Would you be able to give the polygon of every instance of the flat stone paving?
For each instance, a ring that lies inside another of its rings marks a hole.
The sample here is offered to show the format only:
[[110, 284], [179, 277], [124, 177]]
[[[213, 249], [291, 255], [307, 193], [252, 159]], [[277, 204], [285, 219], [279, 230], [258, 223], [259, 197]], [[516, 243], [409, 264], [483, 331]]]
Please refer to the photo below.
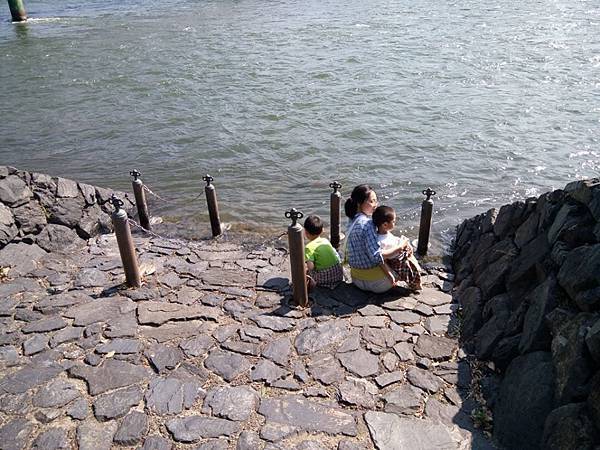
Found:
[[292, 306], [287, 281], [289, 264], [285, 250], [265, 245], [252, 250], [227, 242], [193, 242], [134, 237], [145, 282], [141, 289], [126, 289], [114, 235], [102, 235], [76, 247], [49, 254], [25, 243], [11, 244], [0, 251], [2, 266], [17, 265], [0, 284], [0, 444], [4, 449], [108, 449], [112, 448], [171, 449], [418, 449], [493, 448], [472, 425], [468, 415], [475, 404], [469, 398], [469, 368], [452, 334], [455, 320], [450, 292], [453, 278], [447, 267], [429, 264], [425, 291], [416, 297], [399, 288], [386, 295], [369, 295], [345, 283], [334, 290], [317, 290], [308, 309]]

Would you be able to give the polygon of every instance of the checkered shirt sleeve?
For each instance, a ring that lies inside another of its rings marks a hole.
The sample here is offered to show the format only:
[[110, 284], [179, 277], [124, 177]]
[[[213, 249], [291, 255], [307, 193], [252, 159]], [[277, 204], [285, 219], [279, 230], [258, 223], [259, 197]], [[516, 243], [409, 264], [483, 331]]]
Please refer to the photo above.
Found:
[[383, 261], [375, 227], [371, 219], [363, 214], [359, 214], [354, 220], [354, 224], [348, 237], [348, 262], [350, 266], [359, 269], [369, 269], [381, 265]]

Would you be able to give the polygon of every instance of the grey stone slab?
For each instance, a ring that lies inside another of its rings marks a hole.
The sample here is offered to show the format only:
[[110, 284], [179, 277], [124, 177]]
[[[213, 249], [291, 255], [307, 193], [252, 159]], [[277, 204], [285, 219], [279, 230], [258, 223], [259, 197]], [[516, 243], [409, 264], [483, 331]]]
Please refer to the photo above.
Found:
[[315, 379], [326, 385], [328, 385], [342, 381], [344, 379], [345, 373], [338, 361], [333, 355], [327, 354], [318, 354], [313, 357], [309, 363], [308, 370]]
[[410, 367], [407, 371], [407, 379], [411, 384], [424, 390], [431, 393], [435, 393], [443, 387], [443, 383], [441, 379], [435, 375], [426, 370], [414, 367]]
[[248, 342], [244, 342], [235, 340], [229, 340], [222, 343], [221, 346], [224, 349], [230, 350], [234, 352], [246, 355], [254, 356], [258, 356], [261, 354], [261, 350], [260, 345]]
[[401, 325], [408, 325], [417, 324], [421, 322], [422, 316], [419, 314], [409, 311], [388, 311], [390, 318], [395, 322]]
[[443, 305], [449, 303], [453, 300], [451, 295], [435, 289], [425, 287], [422, 292], [419, 296], [418, 301], [432, 307]]
[[88, 385], [89, 393], [94, 396], [116, 388], [125, 387], [147, 380], [150, 376], [149, 370], [141, 366], [113, 359], [107, 359], [100, 367], [73, 366], [68, 372], [73, 376], [84, 379]]
[[420, 335], [414, 348], [415, 353], [419, 355], [436, 361], [450, 359], [452, 355], [458, 346], [456, 341], [447, 338], [424, 335]]
[[212, 348], [215, 346], [215, 341], [212, 337], [205, 335], [201, 335], [194, 338], [183, 341], [180, 343], [180, 347], [183, 351], [187, 357], [194, 357], [201, 356], [205, 354]]
[[22, 328], [22, 332], [27, 333], [44, 333], [50, 331], [58, 330], [63, 328], [67, 326], [67, 322], [63, 318], [59, 316], [49, 318], [45, 318], [28, 324]]
[[271, 360], [280, 365], [285, 366], [288, 364], [290, 357], [292, 353], [292, 345], [289, 337], [281, 337], [269, 343], [264, 349], [261, 355]]
[[39, 434], [33, 443], [31, 449], [34, 450], [67, 450], [71, 448], [68, 438], [67, 430], [60, 428], [51, 428]]
[[175, 369], [182, 360], [183, 360], [184, 356], [181, 350], [177, 347], [161, 344], [155, 344], [145, 351], [144, 353], [154, 368], [160, 373], [164, 373], [165, 371]]
[[221, 315], [220, 310], [217, 308], [196, 304], [188, 306], [175, 303], [150, 301], [148, 302], [138, 302], [138, 322], [141, 324], [161, 325], [169, 321], [176, 320], [186, 320], [201, 319], [217, 321]]
[[284, 317], [263, 314], [251, 317], [251, 320], [255, 322], [259, 327], [269, 329], [275, 331], [288, 331], [293, 329], [296, 324], [296, 320]]
[[295, 338], [295, 345], [297, 352], [301, 355], [311, 354], [340, 343], [346, 339], [350, 333], [347, 323], [341, 320], [332, 320], [304, 330]]
[[387, 386], [404, 380], [405, 378], [404, 372], [400, 371], [395, 371], [397, 372], [384, 373], [376, 377], [375, 381], [379, 387], [383, 388]]
[[141, 450], [171, 450], [173, 445], [171, 441], [161, 436], [156, 435], [152, 435], [145, 439], [144, 444], [141, 448]]
[[379, 358], [376, 356], [362, 349], [360, 349], [353, 352], [338, 354], [338, 359], [345, 368], [351, 372], [361, 377], [367, 377], [375, 374], [379, 372]]
[[86, 326], [98, 322], [105, 322], [110, 319], [131, 311], [135, 308], [135, 303], [126, 297], [118, 296], [113, 297], [98, 298], [86, 303], [71, 307], [62, 314], [66, 317], [75, 319], [72, 325], [77, 326]]
[[10, 243], [0, 250], [0, 267], [11, 267], [11, 276], [19, 276], [29, 273], [37, 268], [37, 263], [48, 253], [36, 244], [27, 244], [20, 242], [22, 243]]
[[158, 378], [151, 381], [145, 396], [147, 409], [159, 415], [177, 414], [181, 413], [184, 409], [190, 408], [198, 398], [204, 395], [200, 382], [194, 379], [182, 379], [170, 377], [172, 378]]
[[83, 398], [77, 400], [71, 405], [67, 411], [67, 415], [77, 420], [83, 420], [87, 418], [89, 414], [89, 406], [87, 400]]
[[421, 410], [424, 400], [424, 392], [420, 389], [411, 385], [406, 384], [400, 386], [392, 391], [388, 392], [384, 397], [385, 405], [384, 409], [387, 412], [403, 415], [413, 415], [417, 413]]
[[407, 342], [399, 342], [393, 347], [401, 362], [415, 361], [415, 356], [413, 351], [414, 345]]
[[376, 396], [378, 393], [377, 387], [372, 383], [366, 380], [353, 378], [348, 378], [347, 380], [341, 383], [338, 388], [340, 400], [344, 403], [370, 409], [374, 408], [376, 405]]
[[20, 365], [21, 359], [17, 350], [15, 346], [6, 345], [1, 347], [0, 348], [0, 366], [6, 367], [10, 367]]
[[134, 445], [140, 442], [146, 434], [148, 430], [148, 416], [142, 412], [136, 411], [132, 411], [125, 417], [119, 426], [114, 437], [114, 442], [119, 445], [130, 446]]
[[45, 365], [43, 364], [33, 364], [4, 377], [0, 383], [0, 392], [4, 392], [12, 394], [16, 394], [23, 393], [34, 387], [45, 383], [57, 377], [63, 370], [58, 364], [50, 363]]
[[49, 340], [49, 344], [51, 348], [54, 348], [61, 344], [70, 342], [78, 340], [82, 338], [84, 333], [83, 327], [67, 327], [55, 332]]
[[357, 436], [357, 430], [356, 422], [353, 416], [337, 408], [320, 404], [306, 399], [302, 397], [292, 396], [278, 398], [262, 398], [259, 410], [259, 414], [265, 416], [267, 422], [272, 422], [286, 426], [296, 427], [304, 431], [311, 432], [321, 432], [334, 435], [341, 434], [351, 436]]
[[69, 291], [62, 293], [46, 297], [34, 305], [34, 309], [45, 314], [54, 314], [71, 307], [94, 301], [92, 297], [85, 293], [80, 291]]
[[178, 418], [168, 421], [166, 425], [168, 430], [176, 441], [186, 443], [195, 442], [205, 438], [214, 438], [222, 436], [232, 436], [239, 431], [239, 425], [235, 422], [224, 419], [210, 417], [194, 416], [190, 416], [182, 418]]
[[79, 450], [110, 450], [112, 447], [113, 438], [117, 429], [117, 423], [114, 421], [105, 422], [101, 423], [92, 418], [85, 421], [80, 424], [77, 429], [77, 441]]
[[253, 450], [262, 449], [263, 444], [258, 433], [251, 431], [243, 431], [239, 435], [235, 450]]
[[93, 407], [96, 418], [101, 421], [119, 418], [125, 416], [131, 408], [139, 404], [143, 397], [142, 390], [137, 386], [132, 386], [126, 388], [99, 395], [94, 399]]
[[28, 439], [34, 428], [34, 424], [23, 418], [15, 418], [4, 424], [0, 429], [0, 442], [3, 450], [21, 450], [25, 448]]
[[427, 317], [424, 322], [424, 328], [432, 335], [441, 336], [445, 335], [448, 331], [449, 326], [451, 321], [450, 316], [436, 316], [434, 317]]
[[33, 405], [37, 407], [50, 408], [61, 408], [80, 396], [80, 393], [75, 384], [67, 380], [60, 379], [56, 379], [39, 390], [33, 397]]
[[74, 280], [74, 286], [78, 288], [107, 287], [111, 280], [108, 274], [103, 271], [93, 268], [86, 268], [78, 271]]
[[229, 287], [236, 286], [234, 287], [252, 288], [256, 286], [257, 278], [257, 274], [254, 272], [239, 270], [208, 270], [203, 272], [201, 276], [203, 282], [208, 285]]
[[[36, 236], [36, 244], [40, 247], [48, 252], [65, 252], [69, 249], [77, 245], [82, 246], [83, 242], [76, 233], [70, 226], [66, 226], [50, 223]], [[66, 211], [67, 215], [72, 211]]]
[[204, 407], [210, 408], [213, 416], [221, 417], [235, 421], [245, 421], [255, 412], [258, 406], [259, 398], [258, 393], [248, 386], [224, 386], [208, 390], [204, 402]]
[[191, 321], [171, 323], [167, 323], [158, 327], [145, 326], [139, 328], [139, 334], [143, 337], [153, 339], [161, 343], [176, 340], [183, 339], [199, 335], [207, 331], [204, 321], [194, 320]]
[[231, 324], [221, 325], [214, 331], [212, 335], [217, 341], [221, 343], [225, 341], [237, 333], [241, 326], [237, 323]]
[[386, 328], [388, 320], [385, 316], [366, 316], [362, 317], [360, 316], [356, 316], [351, 318], [350, 323], [352, 326], [361, 328], [362, 327]]
[[231, 381], [251, 368], [251, 365], [245, 357], [231, 352], [221, 351], [216, 350], [210, 353], [204, 362], [205, 367], [223, 378], [227, 381]]
[[23, 354], [26, 356], [30, 356], [34, 354], [38, 353], [48, 348], [48, 337], [44, 335], [40, 334], [36, 334], [28, 339], [23, 343]]
[[420, 450], [441, 449], [450, 450], [459, 448], [459, 442], [455, 439], [444, 425], [425, 420], [410, 418], [403, 418], [395, 414], [380, 412], [370, 411], [365, 414], [365, 420], [374, 442], [377, 448], [381, 450]]
[[223, 439], [211, 439], [197, 446], [195, 450], [229, 450], [229, 444], [227, 440], [222, 438]]
[[252, 370], [250, 374], [250, 379], [253, 381], [264, 381], [268, 384], [270, 384], [277, 380], [282, 378], [288, 374], [287, 371], [277, 366], [269, 360], [261, 360]]
[[107, 354], [113, 352], [117, 354], [135, 354], [139, 353], [142, 349], [142, 342], [136, 339], [129, 339], [117, 338], [96, 347], [96, 352], [100, 354]]
[[[269, 422], [267, 421], [261, 429], [260, 433], [260, 437], [265, 440], [272, 442], [276, 442], [284, 439], [298, 432], [300, 429], [294, 426], [285, 424]], [[268, 448], [265, 445], [265, 450]]]

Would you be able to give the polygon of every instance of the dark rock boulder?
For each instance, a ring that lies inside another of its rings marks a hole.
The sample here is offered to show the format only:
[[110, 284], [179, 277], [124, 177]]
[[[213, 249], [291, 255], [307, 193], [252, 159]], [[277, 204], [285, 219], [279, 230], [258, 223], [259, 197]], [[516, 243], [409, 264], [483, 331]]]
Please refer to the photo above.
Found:
[[553, 408], [554, 390], [555, 385], [551, 355], [547, 352], [534, 352], [515, 358], [509, 366], [501, 385], [494, 412], [494, 436], [503, 445], [508, 448], [523, 449], [539, 449], [544, 428], [546, 418]]
[[22, 179], [15, 175], [10, 175], [7, 177], [0, 180], [0, 202], [13, 207], [17, 207], [28, 202], [32, 195], [31, 191], [27, 185]]
[[550, 250], [547, 239], [544, 235], [539, 235], [521, 249], [521, 253], [512, 263], [510, 273], [507, 278], [507, 290], [512, 298], [517, 298], [521, 297], [529, 291], [533, 287], [544, 281], [548, 273], [545, 266]]
[[14, 237], [18, 234], [18, 229], [16, 225], [14, 216], [10, 208], [0, 203], [0, 248], [11, 242]]
[[521, 224], [524, 219], [523, 216], [527, 208], [524, 202], [519, 201], [509, 205], [505, 205], [500, 208], [499, 212], [494, 224], [494, 232], [501, 240], [515, 232], [515, 231]]
[[600, 364], [600, 318], [595, 321], [587, 333], [585, 339], [588, 350], [592, 357], [599, 366]]
[[593, 374], [593, 364], [590, 359], [585, 339], [590, 327], [594, 322], [594, 317], [586, 313], [580, 313], [562, 326], [554, 336], [552, 343], [552, 357], [555, 369], [556, 379], [556, 394], [557, 404], [561, 405], [584, 400], [589, 391], [589, 382]]
[[597, 429], [600, 431], [600, 371], [594, 377], [589, 385], [591, 386], [590, 393], [587, 399], [587, 405], [589, 413]]
[[470, 340], [480, 328], [482, 324], [482, 313], [483, 305], [480, 288], [475, 287], [471, 287], [466, 289], [460, 297], [462, 318], [461, 325], [461, 338], [464, 342]]
[[68, 227], [54, 224], [50, 224], [37, 236], [36, 241], [37, 245], [43, 249], [49, 252], [64, 250], [81, 241], [75, 231]]
[[522, 337], [519, 346], [519, 352], [524, 353], [541, 350], [545, 351], [549, 350], [552, 338], [549, 329], [545, 323], [544, 317], [556, 307], [560, 295], [557, 280], [553, 277], [549, 277], [546, 281], [537, 287], [530, 295], [528, 301], [530, 305], [525, 316]]
[[561, 286], [564, 288], [571, 298], [576, 298], [580, 293], [600, 286], [600, 244], [589, 246], [582, 246], [571, 251], [566, 258], [558, 273], [558, 280]]
[[47, 218], [45, 212], [38, 202], [32, 201], [12, 210], [13, 211], [16, 223], [23, 234], [37, 234], [47, 225]]
[[590, 449], [594, 448], [594, 438], [596, 434], [593, 424], [587, 412], [585, 403], [572, 403], [560, 407], [552, 411], [547, 418], [544, 429], [541, 448], [548, 450], [577, 450]]

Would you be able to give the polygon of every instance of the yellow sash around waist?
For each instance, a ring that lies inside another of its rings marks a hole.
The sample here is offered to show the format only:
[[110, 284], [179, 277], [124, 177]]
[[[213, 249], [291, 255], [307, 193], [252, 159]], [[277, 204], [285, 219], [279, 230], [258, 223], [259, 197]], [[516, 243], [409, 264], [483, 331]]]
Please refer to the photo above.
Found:
[[383, 279], [386, 275], [381, 267], [377, 266], [376, 267], [368, 269], [351, 268], [351, 274], [352, 278], [365, 281], [374, 281]]

